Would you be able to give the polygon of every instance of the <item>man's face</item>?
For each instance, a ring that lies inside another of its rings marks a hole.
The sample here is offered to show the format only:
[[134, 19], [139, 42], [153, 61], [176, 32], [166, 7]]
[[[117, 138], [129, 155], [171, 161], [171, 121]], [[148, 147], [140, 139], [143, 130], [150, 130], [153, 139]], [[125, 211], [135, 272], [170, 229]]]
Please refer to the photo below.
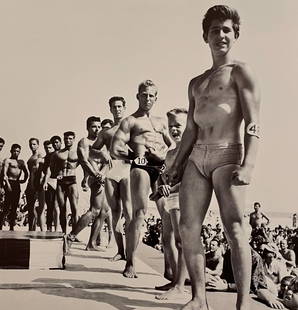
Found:
[[29, 146], [31, 150], [32, 151], [36, 151], [39, 147], [39, 145], [37, 141], [36, 140], [33, 140], [29, 141]]
[[257, 205], [254, 205], [254, 209], [256, 212], [260, 209], [260, 205], [259, 204], [255, 204]]
[[11, 156], [13, 159], [17, 159], [20, 153], [21, 149], [19, 148], [13, 148], [11, 151]]
[[235, 37], [235, 33], [233, 28], [233, 24], [232, 20], [228, 19], [223, 21], [217, 20], [213, 20], [211, 24], [206, 38], [205, 39], [206, 43], [208, 43], [212, 52], [212, 54], [218, 56], [227, 54], [233, 45], [236, 40]]
[[287, 241], [285, 240], [281, 240], [280, 243], [280, 248], [283, 250], [287, 249]]
[[126, 109], [121, 100], [117, 100], [111, 103], [110, 111], [115, 119], [119, 119], [123, 118], [124, 114]]
[[268, 265], [271, 264], [275, 257], [275, 254], [272, 252], [266, 252], [265, 259], [265, 261]]
[[217, 250], [218, 248], [218, 243], [215, 241], [211, 241], [210, 244], [210, 251], [213, 252]]
[[53, 142], [53, 147], [55, 151], [57, 151], [61, 149], [61, 141], [59, 139], [55, 139]]
[[137, 98], [139, 102], [139, 106], [144, 112], [150, 111], [157, 99], [157, 90], [156, 88], [152, 86], [147, 86], [149, 87], [144, 87], [139, 90], [141, 91], [137, 94]]
[[73, 145], [75, 137], [71, 135], [67, 135], [69, 136], [64, 136], [64, 143], [66, 147], [71, 147]]
[[171, 137], [176, 143], [181, 141], [182, 135], [185, 129], [186, 125], [187, 115], [184, 113], [178, 113], [180, 114], [171, 115], [169, 116], [168, 121], [169, 132]]
[[2, 151], [4, 144], [5, 143], [0, 143], [0, 151]]
[[111, 123], [104, 123], [106, 124], [102, 126], [102, 129], [103, 131], [111, 128], [112, 127]]
[[49, 154], [54, 152], [55, 151], [53, 145], [51, 144], [49, 144], [45, 146], [44, 147], [46, 154]]
[[97, 121], [93, 121], [95, 122], [92, 122], [88, 128], [88, 134], [93, 137], [97, 137], [101, 129], [101, 123]]

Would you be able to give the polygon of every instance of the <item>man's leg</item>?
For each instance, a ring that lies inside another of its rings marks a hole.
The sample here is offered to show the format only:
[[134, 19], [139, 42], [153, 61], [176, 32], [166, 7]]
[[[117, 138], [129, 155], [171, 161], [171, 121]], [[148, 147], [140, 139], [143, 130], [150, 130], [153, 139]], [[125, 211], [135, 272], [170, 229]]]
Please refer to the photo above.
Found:
[[45, 227], [45, 192], [42, 190], [37, 193], [38, 197], [39, 206], [38, 207], [36, 210], [37, 215], [39, 220], [40, 230], [43, 231], [44, 231]]
[[60, 216], [60, 223], [62, 231], [65, 235], [66, 231], [67, 222], [66, 211], [66, 199], [65, 194], [61, 186], [62, 185], [57, 184], [56, 194], [57, 200], [59, 206]]
[[11, 205], [11, 210], [9, 216], [9, 220], [10, 230], [13, 231], [14, 229], [17, 213], [17, 209], [19, 204], [20, 196], [20, 191], [18, 188], [17, 190], [13, 190], [11, 193], [11, 199], [10, 197]]
[[226, 166], [218, 168], [213, 172], [213, 180], [214, 188], [219, 205], [222, 221], [226, 231], [232, 254], [231, 257], [234, 275], [238, 293], [237, 298], [237, 310], [245, 310], [249, 309], [250, 299], [249, 295], [251, 278], [251, 253], [248, 241], [248, 235], [245, 228], [246, 225], [244, 217], [245, 201], [245, 194], [247, 186], [237, 186], [231, 185], [231, 176], [237, 165], [226, 165]]
[[49, 185], [47, 191], [45, 191], [45, 200], [47, 207], [47, 212], [46, 221], [47, 229], [48, 231], [52, 231], [53, 220], [54, 216], [54, 203], [55, 195], [54, 197], [55, 192]]
[[121, 223], [120, 218], [121, 220], [122, 210], [120, 196], [120, 184], [115, 181], [111, 179], [107, 178], [105, 184], [105, 192], [107, 201], [111, 209], [112, 215], [112, 223], [114, 235], [117, 247], [117, 252], [115, 256], [111, 258], [111, 261], [125, 260], [125, 254], [123, 241], [122, 228], [120, 227]]
[[[127, 244], [129, 242], [128, 239], [129, 238], [128, 233], [127, 234], [132, 218], [132, 205], [130, 187], [130, 178], [125, 178], [120, 181], [120, 196], [122, 204], [123, 211], [123, 215], [125, 220], [125, 249]], [[127, 255], [126, 252], [125, 255]], [[121, 229], [122, 231], [122, 226]]]
[[177, 269], [175, 273], [176, 275], [172, 282], [172, 287], [168, 291], [163, 294], [155, 297], [160, 300], [164, 300], [176, 298], [179, 298], [179, 296], [185, 297], [185, 292], [184, 285], [186, 278], [187, 271], [186, 270], [186, 265], [182, 249], [182, 243], [179, 228], [180, 214], [180, 210], [176, 209], [172, 209], [170, 212], [171, 222], [173, 227], [175, 240], [175, 244], [178, 252], [178, 256]]
[[69, 184], [67, 191], [67, 195], [69, 200], [72, 217], [72, 227], [75, 227], [77, 223], [79, 218], [78, 211], [78, 201], [79, 197], [78, 188], [77, 184], [71, 184], [70, 186]]
[[92, 208], [91, 210], [92, 218], [94, 218], [94, 220], [91, 229], [89, 240], [87, 245], [86, 250], [90, 250], [103, 251], [103, 248], [97, 246], [97, 238], [99, 234], [105, 219], [106, 218], [108, 209], [106, 204], [106, 200], [104, 188], [96, 183], [89, 187], [91, 191], [90, 202]]
[[205, 251], [200, 237], [201, 235], [202, 225], [211, 200], [212, 192], [212, 183], [203, 177], [192, 161], [189, 161], [185, 170], [179, 192], [180, 220], [179, 228], [181, 236], [184, 255], [192, 286], [192, 300], [181, 309], [186, 310], [207, 310], [208, 308], [206, 296], [205, 281]]
[[135, 270], [135, 258], [137, 246], [138, 246], [141, 232], [141, 227], [144, 221], [144, 217], [146, 213], [149, 195], [150, 187], [150, 178], [148, 174], [144, 169], [135, 168], [130, 171], [131, 192], [134, 195], [131, 195], [132, 201], [132, 212], [133, 210], [132, 220], [128, 228], [128, 239], [127, 246], [126, 244], [127, 262], [123, 274], [125, 277], [132, 278], [136, 278], [137, 276]]
[[35, 231], [36, 229], [37, 215], [35, 207], [36, 197], [36, 193], [31, 189], [26, 191], [26, 196], [28, 212], [28, 219], [29, 227], [29, 231]]
[[160, 286], [156, 286], [155, 289], [159, 290], [166, 291], [173, 287], [173, 280], [175, 279], [176, 275], [178, 257], [178, 253], [175, 244], [173, 229], [169, 212], [165, 211], [165, 205], [166, 201], [164, 197], [163, 197], [156, 201], [156, 205], [160, 215], [162, 222], [162, 241], [164, 257], [164, 265], [165, 267], [164, 276], [167, 280], [172, 281], [164, 285]]
[[2, 211], [0, 215], [0, 230], [2, 230], [4, 222], [6, 217], [9, 213], [10, 208], [11, 209], [13, 202], [13, 191], [9, 191], [6, 187], [5, 194], [5, 196], [2, 208]]

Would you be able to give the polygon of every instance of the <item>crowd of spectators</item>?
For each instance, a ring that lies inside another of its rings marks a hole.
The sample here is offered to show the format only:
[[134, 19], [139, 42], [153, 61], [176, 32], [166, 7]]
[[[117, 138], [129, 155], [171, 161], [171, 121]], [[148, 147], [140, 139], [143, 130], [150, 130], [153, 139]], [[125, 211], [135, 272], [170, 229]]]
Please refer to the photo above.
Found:
[[[280, 225], [274, 228], [270, 227], [270, 219], [264, 214], [260, 212], [260, 204], [256, 202], [254, 212], [251, 213], [249, 218], [250, 228], [249, 230], [252, 259], [251, 293], [255, 294], [258, 298], [272, 308], [281, 309], [286, 307], [290, 309], [298, 309], [298, 267], [298, 228], [283, 227]], [[232, 291], [236, 290], [231, 263], [231, 252], [224, 231], [220, 223], [214, 225], [208, 224], [203, 226], [201, 237], [205, 248], [206, 268], [206, 286], [208, 290], [228, 291]], [[143, 239], [143, 242], [151, 246], [162, 250], [161, 237], [162, 228], [161, 220], [153, 216], [146, 220], [147, 230]]]

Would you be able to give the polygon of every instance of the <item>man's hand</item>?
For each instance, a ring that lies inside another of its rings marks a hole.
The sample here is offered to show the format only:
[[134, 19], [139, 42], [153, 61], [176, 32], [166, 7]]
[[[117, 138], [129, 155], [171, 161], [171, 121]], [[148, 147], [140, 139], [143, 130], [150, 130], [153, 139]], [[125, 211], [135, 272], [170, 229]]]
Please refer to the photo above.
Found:
[[252, 175], [252, 168], [244, 167], [237, 167], [232, 173], [231, 181], [232, 185], [237, 185], [235, 186], [244, 185], [249, 185], [251, 181]]
[[213, 277], [209, 280], [207, 288], [219, 291], [227, 291], [228, 289], [228, 285], [227, 281], [222, 279], [219, 277]]
[[48, 190], [48, 184], [46, 181], [43, 185], [43, 190], [46, 191]]
[[159, 192], [161, 196], [168, 197], [170, 195], [171, 191], [170, 192], [171, 187], [168, 185], [160, 185], [158, 188], [158, 192]]
[[5, 178], [4, 179], [5, 183], [8, 191], [11, 192], [12, 190], [10, 183], [7, 177]]

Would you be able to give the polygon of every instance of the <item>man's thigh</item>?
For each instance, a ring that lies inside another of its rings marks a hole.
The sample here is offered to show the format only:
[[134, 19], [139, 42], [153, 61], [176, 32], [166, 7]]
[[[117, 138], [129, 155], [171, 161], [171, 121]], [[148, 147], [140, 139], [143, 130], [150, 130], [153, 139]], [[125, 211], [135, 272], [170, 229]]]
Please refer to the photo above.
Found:
[[232, 185], [231, 181], [232, 179], [232, 173], [239, 165], [227, 165], [222, 167], [217, 168], [213, 173], [212, 180], [213, 178], [214, 189], [218, 202], [222, 220], [225, 226], [230, 223], [237, 222], [242, 222], [245, 206], [245, 196], [247, 188], [247, 185]]
[[107, 178], [105, 184], [105, 193], [107, 201], [112, 210], [116, 210], [117, 209], [120, 207], [120, 184], [117, 182], [111, 179]]
[[72, 184], [68, 186], [67, 191], [67, 196], [69, 200], [70, 205], [72, 206], [76, 206], [78, 202], [79, 195], [78, 188], [77, 184]]
[[205, 178], [198, 170], [193, 162], [189, 160], [184, 172], [179, 192], [180, 221], [182, 223], [187, 225], [191, 227], [198, 224], [202, 225], [204, 219], [210, 203], [212, 195], [213, 188], [211, 180]]
[[56, 196], [58, 204], [60, 208], [65, 207], [66, 207], [66, 194], [62, 188], [62, 186], [58, 184], [57, 187], [56, 192]]
[[130, 175], [130, 186], [132, 202], [132, 207], [134, 212], [140, 209], [144, 209], [144, 212], [146, 212], [149, 198], [150, 184], [150, 178], [148, 172], [142, 169], [136, 168], [135, 168], [131, 170]]
[[105, 199], [106, 199], [105, 192], [105, 191], [101, 185], [98, 185], [96, 184], [90, 187], [91, 194], [90, 197], [90, 205], [91, 209], [99, 210], [103, 208]]

